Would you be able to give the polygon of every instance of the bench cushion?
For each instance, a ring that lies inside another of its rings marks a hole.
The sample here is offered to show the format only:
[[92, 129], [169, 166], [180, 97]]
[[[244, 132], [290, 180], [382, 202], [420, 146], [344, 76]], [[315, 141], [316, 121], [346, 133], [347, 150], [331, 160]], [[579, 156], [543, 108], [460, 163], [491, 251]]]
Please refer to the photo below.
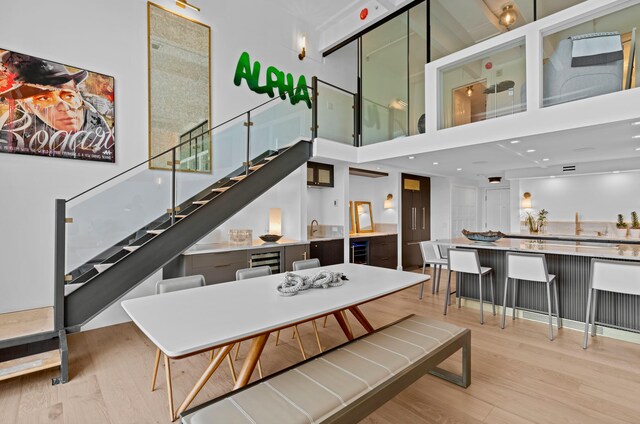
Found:
[[267, 379], [249, 388], [186, 415], [181, 420], [186, 424], [210, 424], [214, 423], [245, 424], [314, 424], [330, 416], [427, 355], [438, 347], [465, 330], [454, 325], [423, 317], [414, 315], [395, 324], [349, 343], [291, 369]]

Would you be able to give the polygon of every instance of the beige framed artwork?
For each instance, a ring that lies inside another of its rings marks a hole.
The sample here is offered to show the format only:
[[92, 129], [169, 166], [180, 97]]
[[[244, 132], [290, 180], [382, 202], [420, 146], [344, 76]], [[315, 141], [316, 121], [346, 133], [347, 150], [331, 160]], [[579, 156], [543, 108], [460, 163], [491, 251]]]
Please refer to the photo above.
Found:
[[148, 2], [148, 70], [149, 158], [155, 158], [149, 162], [152, 169], [173, 169], [173, 155], [161, 153], [180, 145], [176, 152], [176, 170], [187, 172], [211, 173], [211, 140], [209, 131], [211, 127], [211, 63], [210, 59], [211, 39], [211, 27], [173, 12], [161, 6]]

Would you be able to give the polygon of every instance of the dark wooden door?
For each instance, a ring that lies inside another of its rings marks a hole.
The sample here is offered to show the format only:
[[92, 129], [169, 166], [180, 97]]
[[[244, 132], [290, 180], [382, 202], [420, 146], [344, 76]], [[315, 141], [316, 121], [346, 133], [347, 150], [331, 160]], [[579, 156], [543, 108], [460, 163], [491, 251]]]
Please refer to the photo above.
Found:
[[402, 233], [403, 237], [402, 246], [402, 264], [404, 268], [408, 268], [416, 266], [421, 266], [422, 260], [419, 248], [417, 243], [426, 240], [430, 240], [430, 178], [406, 174], [402, 174]]

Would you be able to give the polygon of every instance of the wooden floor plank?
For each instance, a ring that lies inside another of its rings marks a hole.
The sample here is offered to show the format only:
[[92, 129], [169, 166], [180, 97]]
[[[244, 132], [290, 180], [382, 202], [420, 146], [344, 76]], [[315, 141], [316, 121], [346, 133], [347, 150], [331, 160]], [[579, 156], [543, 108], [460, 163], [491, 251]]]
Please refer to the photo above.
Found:
[[[640, 393], [640, 370], [636, 362], [640, 355], [640, 346], [598, 336], [586, 351], [579, 346], [583, 333], [565, 329], [560, 331], [556, 340], [551, 343], [546, 337], [546, 324], [523, 320], [509, 321], [506, 330], [499, 329], [499, 316], [485, 315], [486, 323], [480, 326], [478, 310], [471, 307], [453, 308], [445, 318], [442, 314], [444, 290], [433, 296], [427, 283], [423, 300], [418, 300], [418, 287], [370, 303], [360, 308], [376, 328], [412, 312], [470, 328], [472, 333], [472, 385], [466, 390], [432, 376], [425, 376], [363, 421], [368, 424], [477, 423], [501, 424], [594, 423], [638, 423], [640, 408], [636, 393]], [[134, 324], [126, 324], [69, 335], [71, 381], [65, 385], [51, 386], [50, 380], [58, 371], [52, 370], [0, 382], [0, 408], [3, 412], [3, 422], [36, 423], [62, 422], [69, 424], [131, 422], [140, 423], [169, 423], [164, 378], [159, 378], [156, 390], [152, 393], [149, 388], [155, 348]], [[275, 336], [269, 339], [261, 361], [267, 375], [302, 360], [297, 343], [286, 330], [279, 346], [275, 347]], [[178, 402], [184, 397], [208, 364], [208, 354], [172, 362], [174, 396]], [[194, 406], [226, 392], [234, 385], [226, 362], [195, 399]], [[324, 349], [343, 343], [345, 338], [334, 318], [329, 318], [327, 328], [318, 325]], [[317, 354], [317, 347], [311, 324], [303, 324], [299, 328], [308, 354]], [[460, 354], [443, 363], [443, 368], [455, 371], [460, 368]], [[236, 366], [240, 366], [251, 343], [243, 343]], [[351, 319], [354, 334], [361, 335], [365, 332], [355, 319]], [[159, 372], [165, 373], [161, 364]]]

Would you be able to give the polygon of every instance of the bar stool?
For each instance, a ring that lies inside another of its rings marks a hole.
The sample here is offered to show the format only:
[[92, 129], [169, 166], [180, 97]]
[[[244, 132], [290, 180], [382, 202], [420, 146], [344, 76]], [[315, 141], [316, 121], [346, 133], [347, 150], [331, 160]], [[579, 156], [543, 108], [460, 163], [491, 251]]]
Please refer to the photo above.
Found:
[[[447, 265], [447, 260], [441, 257], [439, 246], [430, 241], [421, 241], [419, 244], [423, 262], [422, 273], [425, 274], [426, 266], [427, 264], [434, 265], [434, 270], [432, 273], [432, 294], [439, 290], [439, 285], [441, 273], [441, 269], [443, 265]], [[422, 299], [423, 296], [424, 282], [423, 282], [420, 289], [419, 299]]]
[[505, 283], [504, 299], [501, 323], [501, 328], [505, 329], [506, 311], [509, 282], [512, 282], [512, 306], [513, 308], [512, 319], [515, 320], [517, 305], [517, 284], [518, 280], [522, 280], [546, 283], [547, 300], [549, 321], [549, 339], [553, 341], [554, 338], [553, 333], [551, 295], [551, 284], [554, 288], [556, 313], [557, 319], [556, 321], [558, 329], [562, 329], [562, 323], [559, 311], [559, 302], [557, 282], [556, 276], [548, 273], [545, 256], [542, 254], [507, 252], [506, 257], [507, 267]]
[[640, 263], [597, 259], [591, 259], [591, 275], [586, 312], [583, 349], [587, 349], [588, 344], [589, 322], [591, 318], [591, 333], [592, 337], [596, 335], [596, 326], [595, 321], [598, 291], [606, 291], [610, 292], [634, 295], [640, 295]]
[[[491, 276], [490, 285], [493, 311], [493, 315], [496, 315], [495, 308], [495, 302], [493, 270], [489, 267], [481, 267], [477, 250], [465, 249], [449, 248], [447, 256], [448, 271], [447, 286], [447, 291], [444, 310], [444, 315], [448, 314], [447, 313], [451, 295], [451, 272], [472, 274], [478, 276], [480, 305], [480, 323], [484, 325], [484, 320], [483, 307], [484, 303], [483, 296], [483, 277], [488, 274]], [[458, 299], [458, 308], [460, 308], [462, 295], [460, 282], [458, 278], [456, 283]]]

